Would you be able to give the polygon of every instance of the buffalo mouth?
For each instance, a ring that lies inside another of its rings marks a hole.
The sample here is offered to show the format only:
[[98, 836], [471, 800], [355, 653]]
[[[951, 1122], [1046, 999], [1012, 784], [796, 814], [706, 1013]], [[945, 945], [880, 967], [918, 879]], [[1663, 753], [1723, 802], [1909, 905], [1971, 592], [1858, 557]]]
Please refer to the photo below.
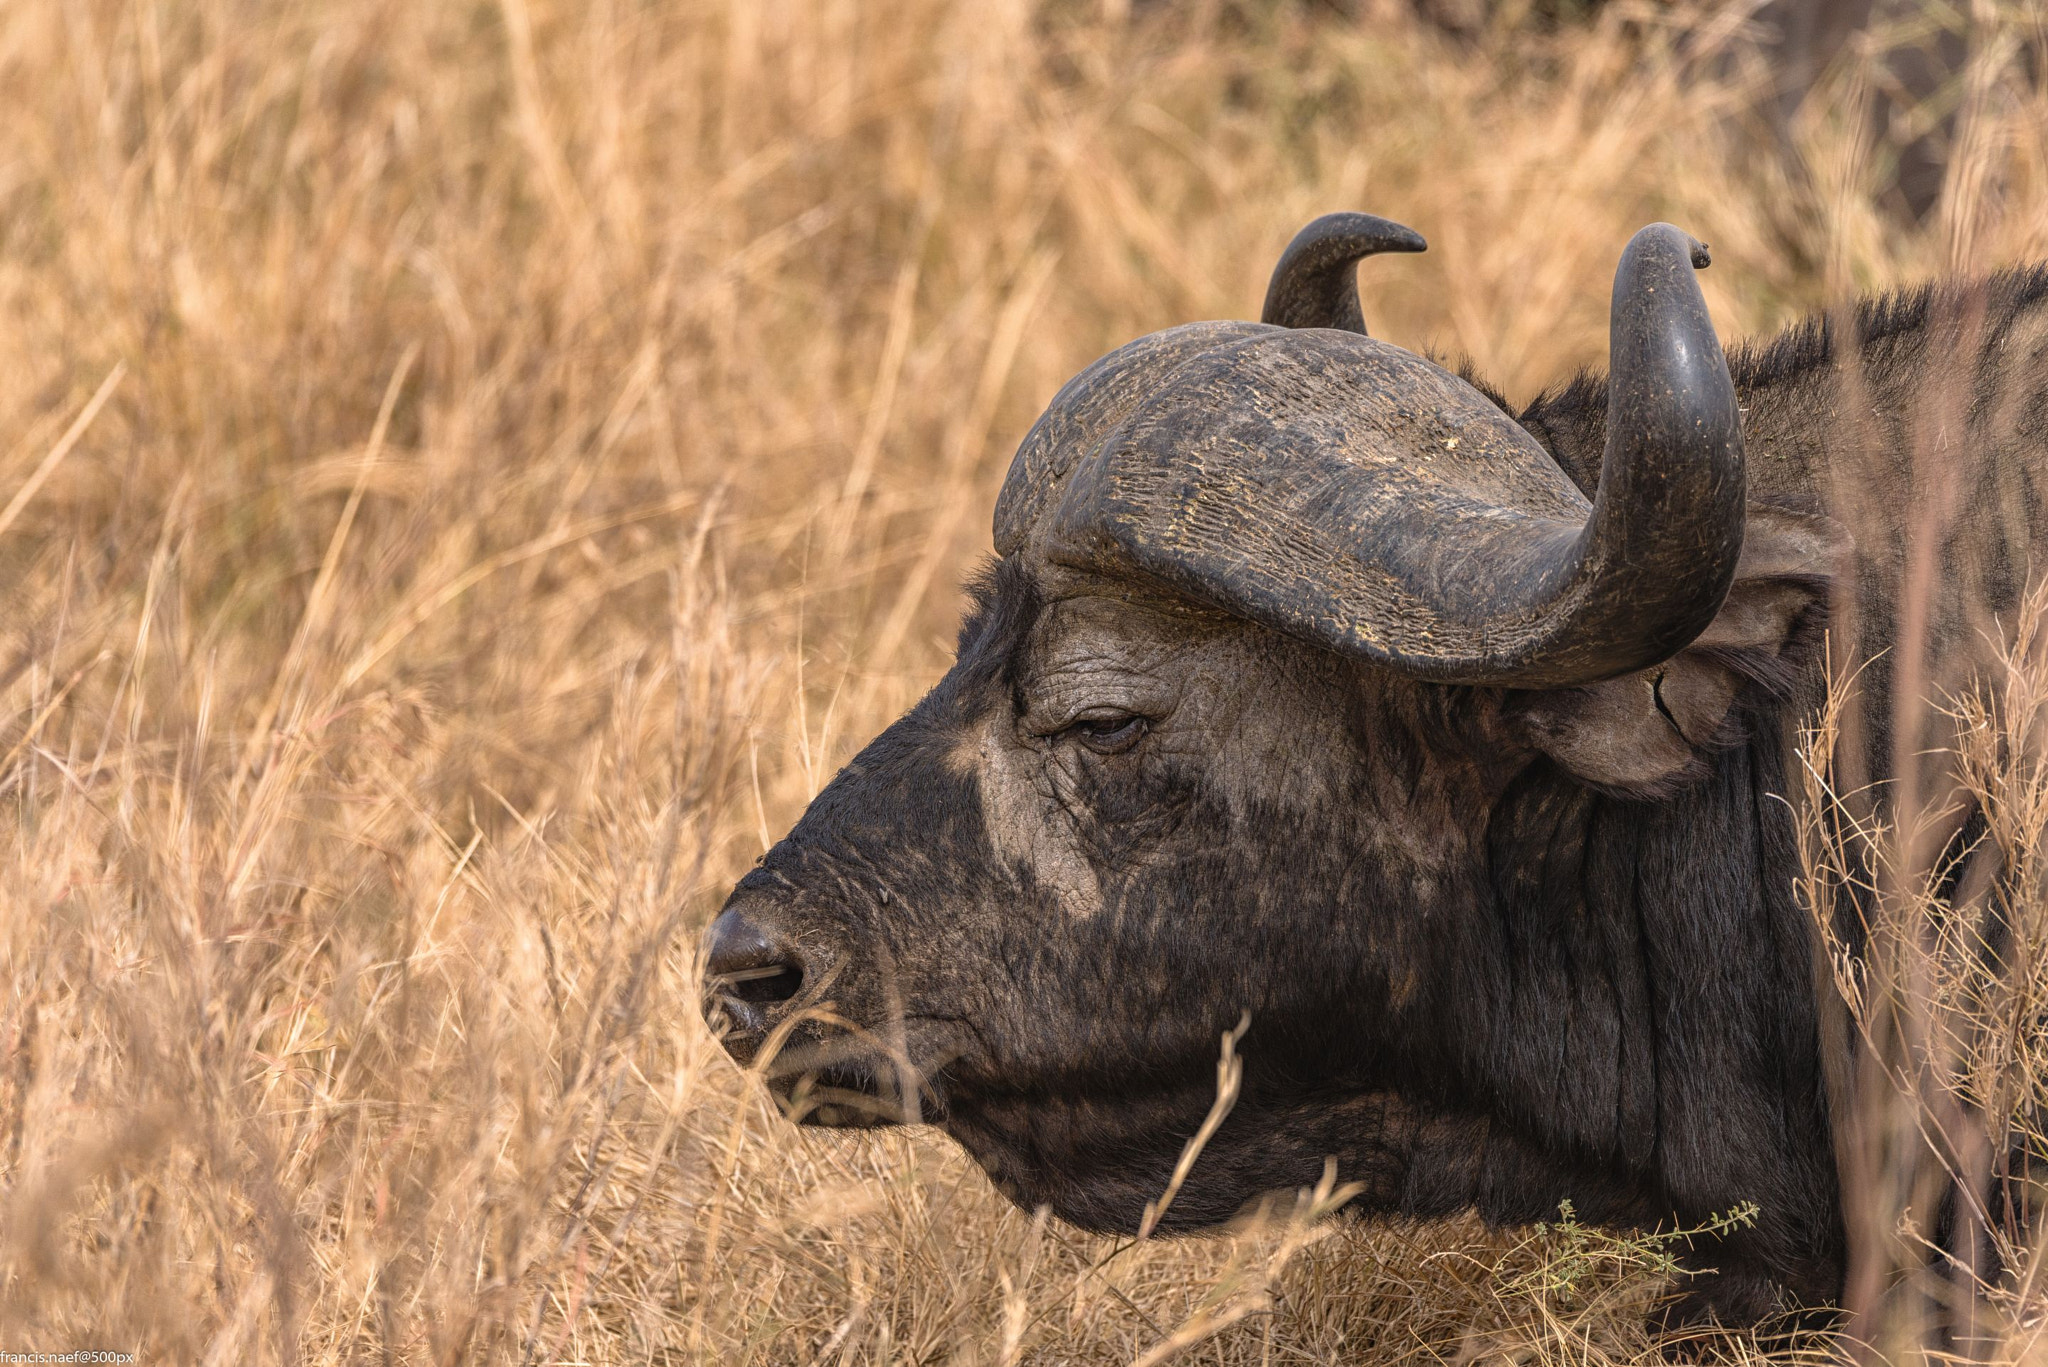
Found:
[[840, 1129], [869, 1129], [933, 1120], [938, 1094], [927, 1078], [901, 1078], [902, 1069], [889, 1060], [856, 1059], [771, 1079], [770, 1087], [788, 1120], [801, 1125]]
[[954, 1041], [956, 1032], [939, 1022], [907, 1020], [887, 1031], [891, 1038], [843, 1025], [820, 1031], [805, 1021], [783, 1038], [741, 1040], [728, 1035], [724, 1043], [738, 1060], [759, 1067], [787, 1120], [817, 1128], [866, 1129], [918, 1123], [941, 1123], [946, 1115], [944, 1069], [960, 1052]]

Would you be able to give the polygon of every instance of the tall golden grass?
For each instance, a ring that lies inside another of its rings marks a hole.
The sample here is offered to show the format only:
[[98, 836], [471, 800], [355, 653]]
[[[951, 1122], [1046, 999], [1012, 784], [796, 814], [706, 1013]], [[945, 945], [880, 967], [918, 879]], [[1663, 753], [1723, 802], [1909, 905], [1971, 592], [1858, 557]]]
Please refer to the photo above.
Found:
[[1852, 54], [1793, 127], [1789, 163], [1753, 117], [1762, 75], [1740, 10], [1610, 7], [1580, 26], [1494, 25], [1453, 42], [1391, 4], [1349, 18], [1314, 4], [865, 1], [56, 0], [0, 8], [0, 956], [0, 1351], [132, 1351], [140, 1362], [1042, 1362], [1637, 1361], [1658, 1355], [1641, 1319], [1663, 1284], [1662, 1244], [1593, 1233], [1314, 1222], [1328, 1189], [1217, 1240], [1107, 1242], [1010, 1210], [943, 1140], [795, 1133], [711, 1041], [697, 1011], [695, 936], [729, 884], [853, 749], [934, 677], [1008, 452], [1061, 380], [1112, 344], [1181, 320], [1252, 313], [1279, 246], [1317, 212], [1365, 207], [1422, 229], [1428, 256], [1367, 263], [1363, 293], [1377, 335], [1470, 358], [1516, 397], [1602, 357], [1611, 260], [1634, 227], [1665, 217], [1713, 243], [1708, 299], [1729, 333], [1769, 329], [1849, 291], [2048, 256], [2048, 105], [2012, 57], [2042, 37], [2039, 10], [1979, 3], [1982, 60], [1944, 98], [1960, 112], [1950, 198], [1929, 224], [1904, 226], [1877, 208], [1885, 161], [1861, 113], [1878, 69]]

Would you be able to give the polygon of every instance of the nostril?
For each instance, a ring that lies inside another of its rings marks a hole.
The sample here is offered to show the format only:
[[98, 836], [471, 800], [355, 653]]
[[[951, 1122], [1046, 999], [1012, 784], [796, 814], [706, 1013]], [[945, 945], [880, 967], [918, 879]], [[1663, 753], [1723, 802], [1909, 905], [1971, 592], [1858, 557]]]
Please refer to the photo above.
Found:
[[775, 1004], [793, 999], [801, 989], [804, 976], [797, 954], [774, 940], [736, 908], [726, 910], [714, 922], [709, 935], [706, 969], [712, 988], [720, 995], [750, 1004]]
[[772, 1004], [790, 1000], [800, 991], [803, 979], [801, 970], [794, 965], [784, 964], [741, 970], [724, 976], [726, 993], [744, 1002], [759, 1004]]

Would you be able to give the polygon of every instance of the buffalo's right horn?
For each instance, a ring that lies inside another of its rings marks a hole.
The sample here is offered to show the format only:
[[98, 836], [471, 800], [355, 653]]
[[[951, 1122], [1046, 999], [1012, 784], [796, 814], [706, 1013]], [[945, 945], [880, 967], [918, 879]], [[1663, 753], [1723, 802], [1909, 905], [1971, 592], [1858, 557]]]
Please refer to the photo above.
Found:
[[1271, 276], [1260, 321], [1290, 328], [1334, 328], [1367, 335], [1356, 285], [1356, 262], [1369, 255], [1388, 251], [1419, 252], [1426, 250], [1426, 241], [1413, 230], [1389, 220], [1361, 213], [1348, 212], [1323, 215], [1306, 226], [1290, 241]]
[[1210, 323], [1161, 333], [1111, 355], [1069, 384], [1021, 448], [997, 511], [998, 550], [1144, 582], [1410, 676], [1445, 682], [1531, 688], [1577, 686], [1643, 669], [1678, 653], [1713, 620], [1731, 584], [1745, 535], [1745, 477], [1736, 394], [1694, 274], [1705, 250], [1672, 225], [1655, 224], [1633, 237], [1614, 274], [1607, 437], [1599, 484], [1591, 502], [1528, 432], [1466, 382], [1406, 350], [1345, 333]]

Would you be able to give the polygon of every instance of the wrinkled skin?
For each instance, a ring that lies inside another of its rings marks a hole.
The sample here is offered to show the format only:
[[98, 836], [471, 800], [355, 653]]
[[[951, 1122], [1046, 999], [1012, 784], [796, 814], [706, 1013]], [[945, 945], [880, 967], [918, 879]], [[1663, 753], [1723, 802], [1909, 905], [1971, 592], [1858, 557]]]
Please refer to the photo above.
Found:
[[[1011, 1198], [1096, 1230], [1132, 1230], [1213, 1101], [1219, 1034], [1249, 1012], [1244, 1093], [1165, 1218], [1168, 1230], [1220, 1222], [1265, 1192], [1315, 1183], [1329, 1155], [1364, 1207], [1433, 1215], [1475, 1205], [1497, 1222], [1544, 1218], [1567, 1196], [1592, 1220], [1703, 1219], [1748, 1194], [1784, 1207], [1810, 1187], [1812, 1107], [1786, 1115], [1775, 1076], [1738, 1092], [1718, 1073], [1676, 1068], [1652, 1082], [1659, 1012], [1648, 980], [1656, 958], [1713, 962], [1692, 926], [1588, 926], [1588, 901], [1634, 902], [1629, 882], [1698, 877], [1721, 850], [1664, 851], [1669, 865], [1592, 875], [1582, 843], [1630, 845], [1655, 813], [1599, 797], [1546, 761], [1506, 698], [1414, 683], [1348, 663], [1255, 626], [1006, 564], [985, 581], [955, 667], [928, 697], [852, 762], [738, 890], [733, 904], [792, 939], [809, 988], [783, 1010], [820, 1000], [876, 1033], [866, 1044], [830, 1026], [804, 1025], [779, 1057], [798, 1100], [841, 1122], [894, 1112], [904, 1062], [929, 1080], [913, 1105], [946, 1126]], [[1805, 1225], [1755, 1238], [1763, 1270], [1783, 1278], [1833, 1217], [1827, 1207], [1789, 1212]], [[1659, 1114], [1706, 1113], [1746, 1142], [1674, 1156]], [[1719, 1022], [1670, 1040], [1678, 1050], [1755, 1049], [1752, 1068], [1779, 1068], [1786, 1041], [1725, 1036]], [[830, 1070], [807, 1088], [798, 1079], [850, 1045], [874, 1076]], [[1728, 907], [1735, 936], [1772, 933], [1765, 907]], [[1520, 857], [1531, 844], [1563, 852], [1529, 869]], [[1745, 990], [1697, 973], [1700, 994]]]
[[[720, 927], [750, 926], [771, 966], [715, 981], [710, 1013], [737, 1059], [763, 1065], [799, 1120], [840, 1126], [923, 1119], [945, 1127], [1013, 1200], [1095, 1230], [1134, 1231], [1215, 1099], [1219, 1037], [1245, 1017], [1243, 1091], [1163, 1221], [1169, 1231], [1214, 1225], [1268, 1193], [1314, 1184], [1331, 1157], [1360, 1210], [1432, 1215], [1474, 1207], [1495, 1223], [1545, 1218], [1566, 1198], [1590, 1222], [1695, 1224], [1750, 1201], [1756, 1224], [1693, 1250], [1699, 1275], [1675, 1316], [1748, 1323], [1781, 1302], [1837, 1296], [1844, 1256], [1805, 917], [1791, 895], [1798, 864], [1785, 794], [1792, 728], [1821, 685], [1817, 648], [1841, 547], [1816, 513], [1836, 426], [1818, 425], [1829, 344], [1811, 331], [1737, 361], [1755, 473], [1743, 570], [1713, 626], [1666, 665], [1585, 688], [1527, 691], [1420, 683], [1144, 587], [1013, 555], [981, 578], [953, 667], [924, 700], [859, 754], [735, 891]], [[1597, 381], [1543, 399], [1519, 418], [1584, 486], [1597, 455]], [[1872, 412], [1903, 425], [1928, 363], [1911, 360], [1926, 301], [1909, 324], [1880, 311], [1865, 346], [1904, 378], [1874, 372]], [[1982, 449], [1985, 499], [2040, 453], [2045, 401]], [[1865, 639], [1884, 637], [1895, 558], [1861, 560]], [[2009, 283], [2008, 314], [2048, 337], [2048, 276]], [[2016, 535], [2041, 539], [2033, 503]]]

